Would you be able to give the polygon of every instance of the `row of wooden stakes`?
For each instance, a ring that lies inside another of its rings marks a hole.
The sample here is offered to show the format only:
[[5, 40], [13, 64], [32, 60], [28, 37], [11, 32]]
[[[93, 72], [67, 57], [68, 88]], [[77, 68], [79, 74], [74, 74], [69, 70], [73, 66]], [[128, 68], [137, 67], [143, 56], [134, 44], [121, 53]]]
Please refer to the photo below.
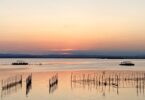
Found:
[[[16, 87], [20, 85], [22, 88], [23, 79], [22, 75], [15, 75], [17, 76], [13, 76], [1, 81], [1, 98], [5, 95], [11, 94], [9, 93], [13, 91], [10, 91], [14, 89], [12, 88], [18, 88]], [[31, 88], [30, 89], [32, 82], [32, 74], [28, 75], [28, 77], [26, 79], [26, 94], [27, 96], [29, 92]], [[15, 92], [14, 90], [13, 92]]]

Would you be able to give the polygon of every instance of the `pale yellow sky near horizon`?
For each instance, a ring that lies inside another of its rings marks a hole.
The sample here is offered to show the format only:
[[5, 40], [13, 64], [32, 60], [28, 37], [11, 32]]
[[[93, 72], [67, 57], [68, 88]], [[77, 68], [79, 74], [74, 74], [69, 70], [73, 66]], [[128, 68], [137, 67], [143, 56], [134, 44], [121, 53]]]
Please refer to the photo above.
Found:
[[145, 0], [1, 0], [0, 3], [0, 48], [1, 48], [0, 52], [13, 52], [17, 51], [22, 52], [37, 51], [41, 52], [45, 51], [58, 50], [90, 50], [113, 50], [141, 51], [145, 50]]

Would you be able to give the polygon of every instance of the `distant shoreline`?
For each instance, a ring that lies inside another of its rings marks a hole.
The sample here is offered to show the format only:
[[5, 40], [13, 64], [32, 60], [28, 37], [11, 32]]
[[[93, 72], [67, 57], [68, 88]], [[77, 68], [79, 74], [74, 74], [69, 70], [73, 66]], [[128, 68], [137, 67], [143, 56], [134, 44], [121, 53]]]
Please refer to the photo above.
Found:
[[41, 58], [46, 59], [44, 58], [49, 59], [55, 58], [58, 59], [145, 59], [145, 56], [110, 56], [106, 55], [108, 56], [104, 55], [30, 55], [26, 54], [28, 55], [22, 54], [0, 54], [0, 58], [36, 58], [40, 59]]

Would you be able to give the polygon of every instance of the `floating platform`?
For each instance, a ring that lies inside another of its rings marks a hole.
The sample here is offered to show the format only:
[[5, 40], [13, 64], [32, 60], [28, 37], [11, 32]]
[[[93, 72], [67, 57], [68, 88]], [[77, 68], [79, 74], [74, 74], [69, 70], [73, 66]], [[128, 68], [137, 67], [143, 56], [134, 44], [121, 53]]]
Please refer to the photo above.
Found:
[[135, 66], [135, 64], [129, 61], [124, 61], [119, 64], [122, 66]]
[[12, 65], [29, 65], [29, 63], [22, 61], [19, 61], [12, 63]]

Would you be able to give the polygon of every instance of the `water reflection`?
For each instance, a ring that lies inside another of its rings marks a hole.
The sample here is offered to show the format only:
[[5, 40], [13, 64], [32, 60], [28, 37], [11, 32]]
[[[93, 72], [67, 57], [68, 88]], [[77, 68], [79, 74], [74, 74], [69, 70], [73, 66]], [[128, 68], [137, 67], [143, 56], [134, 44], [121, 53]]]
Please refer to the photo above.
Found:
[[49, 93], [53, 93], [58, 87], [58, 74], [55, 75], [51, 78], [49, 80]]
[[27, 97], [29, 93], [32, 88], [32, 74], [30, 75], [26, 78], [26, 95]]
[[2, 80], [2, 84], [1, 85], [2, 88], [1, 93], [1, 98], [7, 97], [6, 96], [11, 94], [14, 93], [15, 93], [22, 88], [22, 75], [18, 75], [16, 76], [10, 77], [4, 80]]
[[[22, 79], [21, 76], [12, 79], [17, 79], [18, 81], [15, 81], [17, 84], [9, 88], [3, 89], [2, 88], [1, 95], [2, 99], [3, 97], [8, 96], [8, 97], [3, 100], [14, 100], [18, 98], [16, 97], [20, 97], [24, 100], [28, 99], [31, 100], [38, 100], [42, 97], [46, 100], [50, 99], [51, 100], [56, 100], [56, 98], [60, 98], [60, 100], [66, 100], [64, 99], [72, 100], [76, 100], [79, 96], [79, 100], [94, 100], [98, 98], [101, 98], [101, 99], [98, 100], [104, 100], [103, 97], [106, 100], [117, 100], [115, 99], [122, 100], [118, 98], [133, 98], [133, 100], [138, 100], [136, 99], [141, 98], [141, 100], [144, 100], [144, 95], [143, 97], [144, 92], [145, 82], [145, 72], [141, 71], [90, 71], [84, 70], [86, 71], [62, 71], [58, 72], [54, 71], [50, 72], [33, 72], [33, 75], [29, 73], [31, 72], [23, 73], [23, 78], [25, 81], [19, 83]], [[5, 86], [6, 80], [13, 80], [9, 78], [5, 80], [3, 80], [2, 87]], [[17, 91], [21, 89], [23, 87], [22, 92], [18, 93]], [[8, 95], [17, 92], [17, 94], [9, 96]], [[14, 81], [9, 81], [8, 83], [13, 83]], [[112, 96], [117, 98], [111, 98]], [[32, 90], [32, 86], [33, 84], [33, 88]], [[49, 86], [49, 91], [48, 89]], [[42, 90], [44, 91], [39, 91]]]
[[86, 73], [71, 73], [71, 89], [73, 89], [73, 90], [78, 88], [81, 89], [81, 88], [85, 89], [87, 88], [89, 90], [95, 89], [99, 92], [101, 92], [104, 97], [105, 95], [105, 94], [109, 89], [109, 93], [113, 91], [110, 90], [116, 90], [116, 94], [119, 95], [119, 89], [126, 88], [136, 88], [136, 91], [137, 95], [142, 94], [144, 94], [145, 80], [145, 73], [143, 72], [115, 72], [104, 71], [100, 72]]

